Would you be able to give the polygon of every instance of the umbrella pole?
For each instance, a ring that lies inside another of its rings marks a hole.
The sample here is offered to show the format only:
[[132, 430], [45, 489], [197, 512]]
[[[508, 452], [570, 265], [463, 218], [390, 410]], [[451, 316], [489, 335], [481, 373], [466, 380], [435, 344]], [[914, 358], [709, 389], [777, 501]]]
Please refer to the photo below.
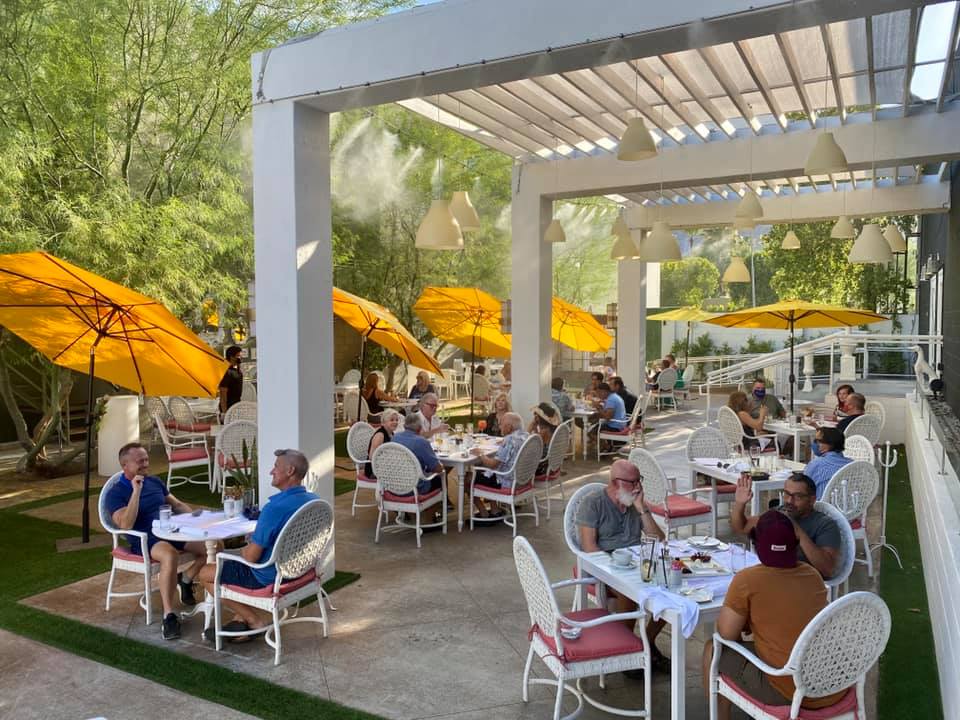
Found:
[[88, 376], [86, 418], [86, 441], [82, 507], [82, 543], [88, 543], [90, 538], [89, 501], [90, 479], [92, 458], [93, 404], [93, 385], [95, 365], [95, 351], [99, 338], [91, 346], [89, 356], [89, 369]]
[[475, 370], [476, 360], [475, 356], [476, 334], [476, 328], [475, 326], [471, 341], [471, 372], [470, 395], [470, 423], [473, 424], [474, 417], [475, 379]]
[[794, 356], [795, 348], [794, 322], [791, 318], [790, 325], [790, 337], [791, 341], [790, 348], [790, 368], [789, 372], [790, 394], [790, 414], [793, 415], [794, 411], [794, 398], [795, 370], [794, 366], [795, 360]]
[[687, 331], [686, 340], [685, 353], [684, 370], [689, 363], [689, 347], [691, 336], [691, 323], [689, 320], [687, 323]]
[[360, 416], [362, 405], [362, 393], [364, 386], [365, 354], [365, 351], [367, 339], [367, 335], [365, 332], [362, 336], [360, 362], [360, 376], [358, 388], [357, 415], [357, 422], [366, 422], [367, 418], [361, 418]]

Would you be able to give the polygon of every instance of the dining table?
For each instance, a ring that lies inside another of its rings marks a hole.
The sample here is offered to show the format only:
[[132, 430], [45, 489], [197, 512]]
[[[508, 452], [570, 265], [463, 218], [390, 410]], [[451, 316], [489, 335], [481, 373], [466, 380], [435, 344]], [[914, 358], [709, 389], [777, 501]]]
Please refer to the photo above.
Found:
[[[681, 587], [668, 587], [662, 572], [654, 573], [650, 580], [645, 580], [642, 560], [648, 551], [644, 545], [629, 548], [635, 558], [629, 566], [623, 567], [615, 564], [610, 554], [603, 551], [579, 553], [577, 561], [581, 577], [591, 577], [635, 602], [655, 619], [662, 619], [671, 626], [671, 701], [670, 716], [672, 720], [685, 720], [686, 680], [686, 642], [700, 624], [715, 624], [734, 573], [744, 568], [760, 564], [755, 553], [735, 544], [720, 543], [709, 551], [712, 563], [717, 566], [716, 573], [683, 575]], [[654, 556], [659, 557], [661, 547], [671, 558], [688, 558], [696, 552], [705, 552], [703, 548], [691, 546], [687, 540], [670, 540], [665, 548], [659, 541], [652, 549]], [[585, 585], [579, 585], [581, 607], [587, 607]], [[663, 717], [662, 712], [651, 713], [647, 707], [648, 717]], [[691, 599], [701, 593], [701, 601]]]
[[801, 459], [801, 440], [808, 439], [811, 443], [815, 436], [817, 428], [809, 424], [786, 419], [780, 420], [775, 420], [769, 419], [764, 422], [764, 430], [768, 432], [774, 433], [779, 436], [784, 435], [792, 437], [793, 441], [793, 460], [799, 462]]
[[580, 419], [579, 423], [574, 423], [575, 426], [579, 426], [581, 435], [582, 453], [583, 460], [587, 460], [588, 442], [588, 432], [590, 423], [590, 419], [596, 415], [597, 411], [593, 408], [578, 401], [575, 405], [574, 410], [570, 413], [569, 417]]
[[464, 521], [464, 504], [466, 480], [468, 472], [473, 470], [475, 465], [479, 464], [479, 457], [471, 452], [469, 448], [479, 447], [485, 455], [492, 455], [499, 449], [502, 438], [480, 434], [466, 435], [461, 439], [462, 443], [458, 447], [455, 436], [448, 434], [438, 434], [434, 439], [436, 457], [444, 468], [452, 468], [456, 471], [458, 483], [458, 501], [457, 505], [458, 521], [458, 532], [462, 532]]

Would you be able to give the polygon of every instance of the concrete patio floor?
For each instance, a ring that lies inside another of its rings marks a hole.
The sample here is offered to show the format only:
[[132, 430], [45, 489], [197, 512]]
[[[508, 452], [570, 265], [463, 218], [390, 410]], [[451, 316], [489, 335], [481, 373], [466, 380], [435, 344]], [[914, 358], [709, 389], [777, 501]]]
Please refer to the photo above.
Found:
[[[547, 718], [552, 716], [553, 688], [532, 687], [530, 704], [521, 703], [521, 676], [526, 653], [529, 618], [513, 564], [510, 528], [499, 525], [458, 532], [452, 515], [447, 535], [427, 534], [419, 551], [410, 531], [384, 535], [377, 546], [373, 544], [376, 510], [367, 507], [350, 516], [350, 493], [337, 497], [336, 567], [361, 573], [360, 580], [334, 593], [330, 637], [324, 640], [313, 624], [292, 625], [283, 632], [284, 653], [280, 667], [272, 666], [273, 652], [259, 640], [243, 645], [227, 645], [221, 654], [202, 641], [200, 618], [185, 619], [181, 641], [163, 642], [157, 621], [148, 628], [135, 600], [116, 600], [109, 614], [103, 610], [106, 573], [26, 600], [28, 604], [201, 659], [389, 718], [405, 719], [426, 718]], [[682, 412], [651, 416], [647, 444], [682, 488], [689, 483], [684, 447], [688, 433], [703, 423], [703, 400], [688, 403]], [[562, 537], [562, 507], [554, 501], [550, 521], [543, 517], [538, 528], [530, 517], [519, 519], [519, 533], [529, 538], [554, 581], [570, 576], [573, 561]], [[700, 659], [703, 643], [713, 630], [701, 625], [687, 644], [687, 717], [700, 719], [709, 715], [701, 692]], [[608, 704], [635, 707], [642, 702], [642, 682], [610, 676], [606, 692], [589, 683]], [[580, 460], [566, 463], [565, 496], [586, 482], [606, 482], [606, 464]], [[654, 674], [652, 718], [669, 717], [669, 674]], [[862, 565], [855, 566], [851, 588], [873, 590], [876, 577], [869, 581]], [[868, 716], [874, 715], [876, 671], [868, 682]], [[660, 650], [669, 655], [669, 626], [657, 641]], [[588, 707], [582, 718], [611, 717]], [[720, 537], [731, 534], [726, 520], [720, 520]], [[534, 674], [547, 678], [546, 669], [535, 661]], [[560, 596], [561, 609], [569, 607], [571, 595]], [[566, 699], [566, 712], [573, 710], [573, 700]]]

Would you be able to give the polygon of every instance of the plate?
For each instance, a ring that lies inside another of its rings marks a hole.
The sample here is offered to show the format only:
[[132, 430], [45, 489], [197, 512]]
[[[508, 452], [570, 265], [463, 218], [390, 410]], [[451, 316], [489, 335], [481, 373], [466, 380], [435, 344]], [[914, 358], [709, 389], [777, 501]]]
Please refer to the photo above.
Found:
[[712, 588], [708, 587], [698, 587], [696, 588], [689, 588], [685, 591], [681, 590], [681, 594], [698, 603], [707, 603], [712, 602], [714, 594]]
[[698, 560], [694, 560], [684, 557], [681, 561], [691, 572], [694, 576], [717, 576], [731, 574], [728, 569], [712, 560], [706, 564]]
[[716, 538], [708, 536], [690, 536], [687, 541], [691, 545], [703, 548], [718, 548], [722, 543]]
[[635, 560], [630, 562], [628, 565], [619, 565], [615, 563], [611, 559], [609, 564], [612, 569], [619, 570], [631, 570], [635, 569], [639, 567], [638, 563]]

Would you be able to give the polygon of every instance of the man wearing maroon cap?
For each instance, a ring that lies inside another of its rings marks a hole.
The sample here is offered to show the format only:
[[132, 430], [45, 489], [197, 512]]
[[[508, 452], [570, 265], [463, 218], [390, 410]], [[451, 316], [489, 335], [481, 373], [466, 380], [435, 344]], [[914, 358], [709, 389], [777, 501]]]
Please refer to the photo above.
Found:
[[[725, 639], [741, 643], [741, 634], [747, 627], [753, 634], [753, 641], [742, 644], [767, 664], [778, 669], [784, 666], [798, 637], [809, 622], [827, 603], [827, 592], [821, 576], [813, 566], [797, 561], [798, 540], [793, 521], [779, 510], [769, 510], [758, 518], [750, 534], [761, 564], [737, 572], [729, 587], [716, 626], [717, 632]], [[719, 662], [719, 672], [758, 701], [770, 705], [790, 706], [795, 688], [792, 677], [766, 675], [738, 653], [725, 648]], [[833, 705], [846, 691], [828, 697], [803, 699], [802, 707], [811, 709]], [[704, 684], [708, 684], [714, 644], [708, 643], [704, 648], [703, 662]], [[719, 696], [719, 717], [723, 720], [730, 718], [730, 701]]]

